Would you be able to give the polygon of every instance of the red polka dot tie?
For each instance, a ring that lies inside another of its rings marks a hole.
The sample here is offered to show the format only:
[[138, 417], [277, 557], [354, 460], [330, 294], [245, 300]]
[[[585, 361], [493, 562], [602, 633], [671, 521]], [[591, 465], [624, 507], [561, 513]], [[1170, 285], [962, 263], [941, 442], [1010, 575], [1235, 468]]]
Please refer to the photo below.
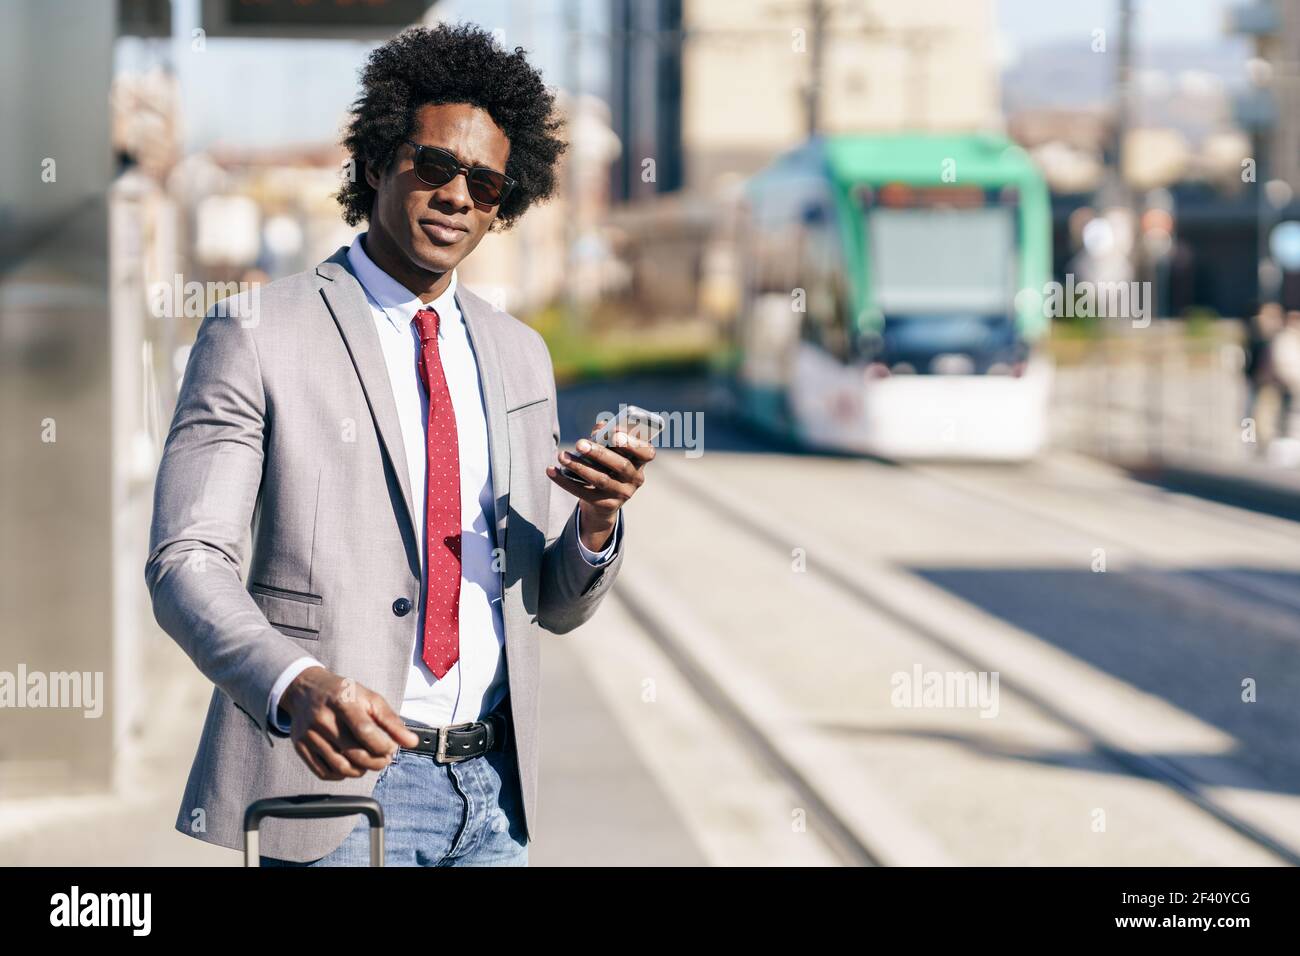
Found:
[[440, 680], [456, 662], [459, 655], [459, 599], [462, 573], [461, 536], [462, 523], [458, 443], [455, 416], [438, 349], [439, 316], [434, 309], [422, 309], [413, 316], [421, 341], [419, 369], [429, 400], [426, 446], [426, 542], [427, 564], [426, 612], [421, 659]]

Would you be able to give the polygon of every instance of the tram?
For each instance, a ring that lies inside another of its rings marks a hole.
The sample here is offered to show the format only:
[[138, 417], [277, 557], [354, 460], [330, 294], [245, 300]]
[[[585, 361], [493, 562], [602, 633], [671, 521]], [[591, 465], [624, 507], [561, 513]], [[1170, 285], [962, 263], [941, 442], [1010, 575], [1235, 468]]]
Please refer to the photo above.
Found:
[[740, 414], [753, 424], [809, 447], [872, 454], [889, 458], [1027, 460], [1044, 446], [1052, 369], [1043, 344], [1051, 326], [1041, 300], [1051, 269], [1050, 209], [1047, 185], [1024, 151], [1006, 138], [991, 135], [822, 135], [783, 155], [745, 184], [736, 227], [737, 307], [726, 367]]

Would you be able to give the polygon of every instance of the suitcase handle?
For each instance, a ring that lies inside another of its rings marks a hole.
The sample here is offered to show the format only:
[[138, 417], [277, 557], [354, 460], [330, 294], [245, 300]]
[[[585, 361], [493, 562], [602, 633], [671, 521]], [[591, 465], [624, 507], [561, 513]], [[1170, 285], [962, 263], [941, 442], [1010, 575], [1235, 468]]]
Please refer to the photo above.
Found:
[[244, 819], [245, 853], [245, 867], [260, 867], [259, 832], [261, 821], [268, 817], [299, 819], [330, 818], [360, 814], [367, 818], [370, 828], [370, 865], [382, 867], [384, 858], [384, 821], [382, 806], [373, 797], [323, 794], [306, 794], [290, 797], [266, 798], [255, 801], [247, 807]]

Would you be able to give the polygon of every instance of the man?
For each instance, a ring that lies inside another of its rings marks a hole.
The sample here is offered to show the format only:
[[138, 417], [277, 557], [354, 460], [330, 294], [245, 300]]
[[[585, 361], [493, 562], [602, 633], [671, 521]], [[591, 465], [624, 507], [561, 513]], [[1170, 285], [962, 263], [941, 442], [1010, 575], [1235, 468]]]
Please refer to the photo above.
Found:
[[[541, 632], [566, 633], [590, 618], [618, 571], [623, 555], [621, 507], [641, 484], [653, 447], [622, 432], [614, 449], [579, 441], [595, 467], [558, 455], [585, 483], [565, 477], [555, 466], [559, 433], [553, 372], [546, 346], [534, 331], [457, 283], [456, 267], [492, 227], [503, 228], [554, 191], [561, 142], [551, 96], [520, 50], [505, 52], [477, 27], [406, 31], [371, 54], [346, 137], [357, 174], [338, 194], [349, 224], [368, 220], [368, 230], [317, 268], [270, 284], [256, 298], [207, 315], [190, 355], [159, 471], [146, 576], [158, 621], [216, 685], [176, 825], [183, 832], [227, 847], [241, 846], [243, 809], [255, 799], [304, 793], [373, 794], [386, 809], [387, 862], [394, 865], [524, 865], [536, 820]], [[268, 819], [259, 841], [267, 864], [352, 865], [366, 860], [366, 823], [355, 816], [320, 820]], [[250, 522], [253, 544], [246, 586], [241, 577]]]

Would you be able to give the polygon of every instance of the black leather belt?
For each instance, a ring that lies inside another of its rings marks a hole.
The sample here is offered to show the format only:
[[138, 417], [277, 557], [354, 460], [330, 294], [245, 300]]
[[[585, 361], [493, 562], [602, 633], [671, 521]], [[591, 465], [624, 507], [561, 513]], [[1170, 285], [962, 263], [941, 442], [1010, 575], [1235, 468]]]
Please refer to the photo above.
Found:
[[454, 763], [480, 756], [490, 751], [504, 750], [509, 728], [509, 721], [504, 713], [498, 711], [490, 714], [484, 719], [436, 728], [421, 724], [403, 723], [420, 738], [416, 746], [402, 749], [408, 751], [433, 755], [437, 763]]

